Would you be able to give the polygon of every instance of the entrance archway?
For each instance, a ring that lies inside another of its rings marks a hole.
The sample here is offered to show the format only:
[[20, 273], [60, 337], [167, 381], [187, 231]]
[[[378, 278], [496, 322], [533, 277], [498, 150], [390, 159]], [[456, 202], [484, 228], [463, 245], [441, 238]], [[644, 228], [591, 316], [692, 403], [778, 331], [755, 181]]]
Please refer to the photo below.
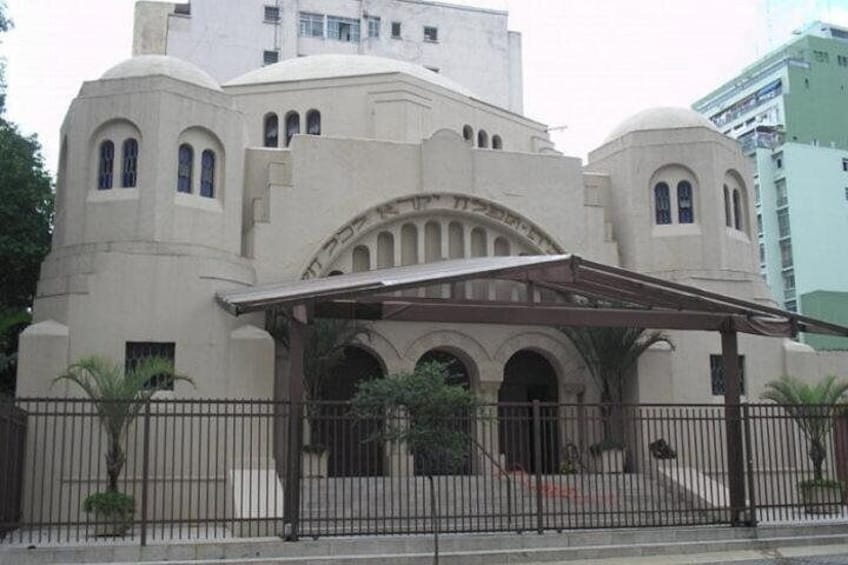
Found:
[[[557, 472], [559, 457], [559, 439], [557, 419], [558, 386], [556, 373], [551, 364], [540, 354], [530, 350], [522, 350], [515, 353], [505, 365], [503, 382], [499, 391], [499, 438], [507, 469], [531, 472]], [[538, 433], [534, 425], [532, 405], [533, 400], [541, 402], [540, 425]], [[534, 441], [541, 442], [541, 469], [537, 469], [537, 465], [534, 459]]]
[[350, 346], [345, 349], [344, 359], [329, 374], [325, 383], [323, 399], [329, 402], [322, 406], [319, 424], [313, 434], [315, 443], [328, 448], [328, 476], [376, 476], [383, 475], [384, 449], [380, 442], [365, 441], [384, 424], [382, 419], [366, 420], [356, 419], [344, 403], [350, 401], [355, 394], [359, 383], [376, 378], [384, 378], [384, 370], [380, 360], [371, 353], [360, 347]]
[[[467, 366], [461, 359], [452, 353], [439, 349], [433, 349], [423, 354], [416, 364], [416, 368], [427, 362], [437, 362], [442, 364], [446, 367], [448, 374], [446, 381], [452, 385], [460, 385], [468, 391], [471, 387], [471, 377]], [[457, 474], [471, 474], [471, 461], [472, 447], [469, 439], [465, 461], [461, 467], [452, 469], [435, 465], [434, 475]], [[470, 439], [472, 431], [471, 422], [469, 415], [458, 415], [456, 425], [462, 427]], [[415, 474], [419, 475], [424, 474], [425, 460], [417, 453], [413, 453]]]

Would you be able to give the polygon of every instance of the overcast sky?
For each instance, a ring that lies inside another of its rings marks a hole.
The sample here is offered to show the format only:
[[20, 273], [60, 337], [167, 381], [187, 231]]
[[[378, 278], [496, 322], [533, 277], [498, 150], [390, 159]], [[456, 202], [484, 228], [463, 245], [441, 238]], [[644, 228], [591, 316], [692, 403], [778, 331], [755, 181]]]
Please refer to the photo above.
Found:
[[[457, 0], [461, 3], [509, 9], [511, 29], [522, 32], [525, 114], [552, 126], [568, 126], [552, 134], [560, 150], [581, 157], [600, 143], [619, 121], [646, 107], [672, 105], [687, 106], [769, 50], [790, 38], [792, 31], [815, 19], [848, 26], [848, 0]], [[67, 108], [84, 80], [95, 79], [111, 66], [130, 56], [134, 0], [6, 0], [16, 28], [4, 36], [0, 51], [7, 60], [8, 99], [6, 116], [19, 123], [25, 133], [38, 133], [49, 169], [55, 170], [58, 153], [58, 131]]]

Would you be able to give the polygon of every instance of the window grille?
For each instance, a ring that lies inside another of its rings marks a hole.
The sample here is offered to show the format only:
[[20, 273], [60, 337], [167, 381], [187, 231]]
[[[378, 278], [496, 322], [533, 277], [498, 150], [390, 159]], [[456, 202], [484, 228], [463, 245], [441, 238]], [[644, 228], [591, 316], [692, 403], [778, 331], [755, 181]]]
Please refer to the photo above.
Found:
[[[174, 342], [127, 341], [124, 357], [124, 371], [128, 372], [134, 370], [140, 362], [151, 357], [160, 357], [174, 364]], [[154, 387], [164, 390], [174, 390], [174, 379], [167, 375], [155, 375], [145, 383], [144, 388], [148, 390]]]
[[401, 38], [401, 23], [399, 22], [392, 22], [391, 27], [391, 32], [392, 38], [399, 39]]
[[208, 149], [203, 151], [201, 161], [200, 196], [204, 197], [213, 198], [215, 194], [215, 167], [216, 157], [214, 151]]
[[424, 40], [430, 42], [438, 42], [438, 28], [430, 26], [424, 26]]
[[187, 144], [183, 144], [179, 147], [178, 158], [178, 180], [177, 191], [183, 193], [191, 193], [192, 181], [193, 157], [193, 148]]
[[[716, 396], [723, 396], [726, 391], [726, 386], [723, 372], [722, 355], [710, 355], [710, 370], [712, 394]], [[745, 395], [746, 388], [745, 385], [745, 355], [738, 355], [739, 370], [740, 394]]]
[[98, 186], [98, 190], [107, 190], [112, 188], [113, 182], [114, 156], [114, 143], [110, 140], [106, 140], [101, 143], [99, 153]]
[[655, 208], [656, 224], [671, 224], [671, 211], [669, 190], [669, 186], [665, 182], [660, 182], [655, 187]]
[[279, 58], [280, 56], [278, 51], [274, 50], [263, 50], [263, 65], [268, 66], [266, 65], [271, 65], [279, 62]]
[[278, 6], [264, 6], [264, 21], [271, 23], [278, 23], [280, 20], [280, 10]]
[[132, 138], [125, 140], [123, 145], [122, 182], [122, 187], [127, 188], [135, 187], [137, 183], [137, 177], [138, 141]]
[[779, 237], [786, 237], [790, 235], [790, 225], [788, 209], [782, 209], [777, 211], [778, 229]]
[[679, 182], [677, 187], [678, 207], [679, 223], [694, 223], [693, 191], [691, 183], [685, 180]]

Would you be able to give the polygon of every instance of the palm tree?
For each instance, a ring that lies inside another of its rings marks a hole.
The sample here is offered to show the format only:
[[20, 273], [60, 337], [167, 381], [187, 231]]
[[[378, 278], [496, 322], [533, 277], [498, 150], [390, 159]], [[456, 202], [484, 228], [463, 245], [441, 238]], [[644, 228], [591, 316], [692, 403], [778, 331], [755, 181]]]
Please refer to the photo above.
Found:
[[777, 380], [767, 383], [761, 398], [773, 401], [781, 406], [793, 419], [809, 441], [807, 454], [814, 466], [814, 480], [819, 481], [823, 480], [823, 466], [826, 455], [825, 441], [833, 426], [833, 416], [839, 403], [845, 401], [848, 390], [848, 381], [837, 381], [836, 376], [831, 375], [814, 385], [807, 384], [795, 377], [786, 375]]
[[560, 327], [560, 331], [565, 334], [574, 346], [600, 391], [601, 412], [603, 427], [603, 444], [613, 443], [621, 446], [623, 438], [623, 423], [619, 414], [623, 400], [623, 388], [627, 377], [640, 356], [653, 345], [662, 342], [674, 347], [666, 335], [657, 331], [646, 332], [645, 328], [621, 327]]
[[81, 359], [68, 367], [67, 371], [55, 379], [53, 383], [65, 380], [77, 384], [94, 403], [96, 413], [106, 433], [108, 445], [105, 457], [108, 480], [107, 492], [114, 493], [118, 491], [118, 479], [126, 460], [122, 445], [122, 441], [131, 423], [138, 415], [145, 404], [157, 391], [161, 390], [169, 383], [177, 380], [193, 382], [189, 377], [175, 374], [172, 362], [160, 357], [148, 357], [138, 362], [135, 366], [125, 370], [118, 364], [99, 356], [89, 356]]

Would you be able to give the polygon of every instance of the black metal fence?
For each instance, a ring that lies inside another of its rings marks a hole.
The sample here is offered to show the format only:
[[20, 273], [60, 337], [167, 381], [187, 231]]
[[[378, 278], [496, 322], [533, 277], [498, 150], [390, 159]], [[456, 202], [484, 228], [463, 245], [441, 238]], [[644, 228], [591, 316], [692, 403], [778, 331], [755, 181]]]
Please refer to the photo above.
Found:
[[0, 458], [0, 538], [4, 537], [11, 525], [17, 523], [21, 520], [21, 501], [23, 490], [23, 467], [27, 414], [15, 405], [13, 399], [0, 396]]
[[[358, 420], [347, 403], [330, 402], [295, 405], [283, 402], [238, 400], [154, 400], [142, 407], [119, 441], [125, 455], [117, 490], [134, 498], [135, 508], [122, 529], [120, 516], [84, 512], [84, 502], [90, 494], [107, 490], [109, 440], [92, 401], [80, 399], [19, 399], [1, 409], [15, 415], [15, 430], [26, 428], [26, 435], [0, 435], [4, 451], [2, 468], [23, 469], [23, 484], [0, 477], [4, 506], [1, 526], [7, 542], [33, 544], [84, 542], [107, 531], [141, 543], [179, 539], [215, 539], [228, 537], [305, 536], [430, 533], [433, 515], [428, 478], [421, 475], [420, 457], [404, 445], [371, 440], [388, 422], [384, 419]], [[725, 406], [719, 405], [633, 405], [614, 410], [604, 406], [536, 403], [485, 405], [475, 414], [452, 422], [468, 436], [463, 465], [453, 470], [441, 469], [434, 478], [439, 531], [449, 532], [537, 531], [588, 528], [664, 526], [728, 523], [732, 519], [728, 492]], [[798, 483], [814, 477], [809, 440], [783, 406], [742, 405], [746, 450], [746, 518], [751, 522], [847, 517], [841, 486], [832, 499], [805, 499]], [[823, 477], [843, 480], [848, 463], [848, 425], [837, 426], [837, 433], [828, 435], [824, 446]], [[401, 425], [415, 425], [399, 414], [392, 415]]]

